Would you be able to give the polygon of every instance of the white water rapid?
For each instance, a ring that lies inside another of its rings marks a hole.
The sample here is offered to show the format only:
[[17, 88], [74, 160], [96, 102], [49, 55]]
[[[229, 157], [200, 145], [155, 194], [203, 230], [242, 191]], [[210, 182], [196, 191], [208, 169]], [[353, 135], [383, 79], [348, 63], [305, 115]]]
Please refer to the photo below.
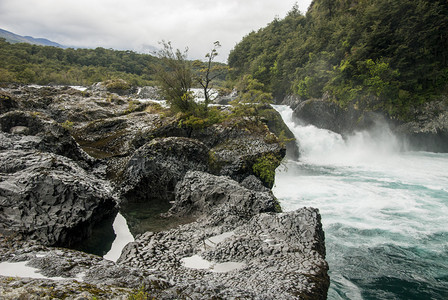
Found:
[[328, 299], [448, 299], [448, 154], [402, 151], [403, 146], [385, 125], [380, 124], [368, 132], [359, 132], [344, 140], [339, 134], [311, 126], [302, 126], [292, 122], [292, 110], [286, 106], [275, 106], [296, 138], [299, 145], [301, 156], [299, 161], [288, 161], [277, 169], [274, 192], [286, 212], [306, 206], [317, 207], [320, 211], [326, 238], [327, 260], [329, 264], [331, 282]]

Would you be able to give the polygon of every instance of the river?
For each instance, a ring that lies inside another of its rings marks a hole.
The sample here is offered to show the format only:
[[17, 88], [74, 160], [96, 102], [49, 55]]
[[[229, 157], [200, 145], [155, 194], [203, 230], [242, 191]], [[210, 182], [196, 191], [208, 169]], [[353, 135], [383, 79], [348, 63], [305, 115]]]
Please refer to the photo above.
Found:
[[292, 110], [286, 106], [274, 106], [298, 140], [301, 156], [298, 161], [289, 160], [278, 168], [273, 192], [279, 200], [284, 211], [290, 211], [306, 206], [316, 207], [320, 210], [326, 241], [327, 258], [331, 282], [328, 299], [448, 299], [448, 154], [405, 151], [405, 145], [393, 135], [387, 126], [380, 124], [369, 132], [359, 132], [345, 139], [336, 133], [311, 126], [302, 126], [292, 122]]

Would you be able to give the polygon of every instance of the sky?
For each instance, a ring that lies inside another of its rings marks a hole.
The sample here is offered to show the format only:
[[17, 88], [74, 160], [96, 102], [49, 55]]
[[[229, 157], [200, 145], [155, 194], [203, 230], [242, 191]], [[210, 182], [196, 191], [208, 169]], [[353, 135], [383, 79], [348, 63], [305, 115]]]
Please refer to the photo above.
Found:
[[45, 38], [66, 46], [93, 48], [99, 47], [150, 53], [150, 46], [159, 47], [162, 40], [171, 41], [174, 47], [183, 50], [188, 47], [188, 58], [193, 59], [202, 59], [213, 47], [214, 41], [219, 41], [221, 46], [218, 50], [217, 61], [226, 62], [229, 52], [244, 36], [265, 26], [277, 17], [283, 19], [297, 2], [300, 12], [305, 13], [312, 0], [162, 0], [0, 0], [0, 28], [21, 35], [26, 35], [38, 38]]

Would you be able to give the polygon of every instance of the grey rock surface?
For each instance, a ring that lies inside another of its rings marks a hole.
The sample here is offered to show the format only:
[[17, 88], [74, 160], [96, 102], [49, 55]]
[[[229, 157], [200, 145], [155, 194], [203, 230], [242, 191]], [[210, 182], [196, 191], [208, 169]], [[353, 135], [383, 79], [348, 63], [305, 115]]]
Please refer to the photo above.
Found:
[[130, 158], [123, 175], [123, 181], [120, 186], [120, 191], [123, 197], [130, 201], [138, 202], [153, 201], [171, 201], [174, 197], [174, 190], [178, 181], [180, 181], [188, 170], [198, 170], [203, 171], [207, 169], [208, 157], [208, 149], [204, 144], [197, 140], [177, 137], [155, 139], [139, 148]]
[[77, 162], [85, 168], [94, 164], [94, 160], [81, 149], [69, 132], [69, 131], [44, 114], [40, 113], [25, 112], [19, 111], [12, 111], [7, 113], [0, 115], [0, 132], [3, 137], [0, 143], [0, 150], [15, 149], [32, 149], [57, 154], [71, 159]]
[[220, 213], [224, 216], [228, 217], [227, 212], [231, 213], [237, 210], [239, 215], [249, 216], [253, 216], [262, 212], [274, 212], [279, 205], [276, 199], [270, 190], [258, 191], [251, 190], [244, 187], [237, 182], [227, 177], [221, 176], [215, 176], [204, 172], [194, 171], [188, 171], [182, 180], [176, 185], [175, 194], [175, 200], [168, 214], [180, 217], [197, 216], [208, 216], [213, 215], [218, 207], [220, 207]]
[[[122, 95], [112, 94], [100, 85], [84, 92], [66, 87], [36, 87], [16, 86], [6, 91], [13, 101], [4, 107], [0, 119], [0, 262], [25, 263], [47, 278], [41, 279], [10, 278], [0, 277], [0, 296], [6, 299], [17, 299], [32, 294], [39, 298], [54, 298], [87, 299], [92, 298], [125, 299], [136, 294], [162, 299], [325, 299], [329, 283], [325, 258], [324, 236], [318, 211], [309, 207], [290, 213], [278, 213], [279, 206], [268, 185], [254, 171], [254, 165], [259, 158], [276, 157], [280, 161], [285, 155], [285, 149], [264, 123], [248, 118], [230, 120], [201, 129], [188, 129], [175, 117], [162, 117], [158, 106], [135, 101], [130, 94]], [[89, 235], [93, 225], [116, 213], [117, 191], [122, 205], [129, 201], [140, 202], [147, 207], [153, 201], [175, 201], [167, 216], [183, 218], [191, 222], [169, 230], [143, 233], [125, 247], [117, 263], [76, 251], [48, 246], [71, 246]], [[194, 261], [198, 260], [207, 267], [194, 268]]]
[[92, 227], [105, 216], [115, 213], [116, 200], [112, 195], [112, 186], [107, 182], [97, 178], [66, 157], [50, 153], [33, 150], [2, 150], [0, 156], [0, 232], [11, 234], [21, 234], [46, 245], [53, 245], [70, 246], [87, 237]]
[[[329, 282], [327, 272], [328, 266], [325, 260], [324, 236], [321, 225], [318, 210], [310, 208], [305, 208], [289, 213], [265, 213], [244, 217], [244, 212], [236, 208], [231, 212], [223, 205], [212, 215], [170, 231], [155, 233], [148, 232], [138, 237], [135, 243], [128, 244], [119, 260], [120, 263], [145, 269], [162, 270], [176, 287], [195, 299], [208, 299], [214, 297], [221, 299], [228, 299], [234, 297], [242, 299], [326, 299]], [[235, 217], [240, 220], [246, 220], [242, 222], [235, 222]], [[193, 263], [185, 262], [193, 259]], [[224, 213], [226, 217], [219, 218]]]

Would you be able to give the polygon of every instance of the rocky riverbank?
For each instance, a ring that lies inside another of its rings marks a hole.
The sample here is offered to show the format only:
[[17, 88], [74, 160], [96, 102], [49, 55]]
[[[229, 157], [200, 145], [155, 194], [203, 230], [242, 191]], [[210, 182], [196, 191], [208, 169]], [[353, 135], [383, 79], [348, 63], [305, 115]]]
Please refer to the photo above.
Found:
[[[0, 90], [0, 263], [4, 268], [15, 266], [38, 272], [40, 278], [0, 277], [0, 295], [6, 299], [68, 298], [72, 299], [107, 298], [125, 299], [133, 295], [161, 299], [325, 299], [329, 283], [325, 258], [325, 243], [319, 212], [313, 208], [305, 208], [289, 213], [281, 213], [279, 203], [272, 193], [272, 173], [286, 153], [284, 146], [273, 133], [278, 129], [278, 123], [248, 119], [231, 119], [194, 131], [182, 125], [177, 116], [170, 115], [163, 106], [133, 93], [142, 91], [154, 98], [154, 89], [144, 89], [117, 94], [98, 86], [82, 91], [67, 87], [8, 86]], [[184, 225], [158, 232], [145, 232], [125, 247], [118, 262], [112, 262], [97, 256], [69, 249], [89, 237], [97, 224], [114, 216], [118, 210], [130, 204], [147, 207], [161, 202], [172, 202], [171, 209], [162, 216], [167, 219], [184, 219]], [[268, 121], [281, 118], [274, 111]]]

